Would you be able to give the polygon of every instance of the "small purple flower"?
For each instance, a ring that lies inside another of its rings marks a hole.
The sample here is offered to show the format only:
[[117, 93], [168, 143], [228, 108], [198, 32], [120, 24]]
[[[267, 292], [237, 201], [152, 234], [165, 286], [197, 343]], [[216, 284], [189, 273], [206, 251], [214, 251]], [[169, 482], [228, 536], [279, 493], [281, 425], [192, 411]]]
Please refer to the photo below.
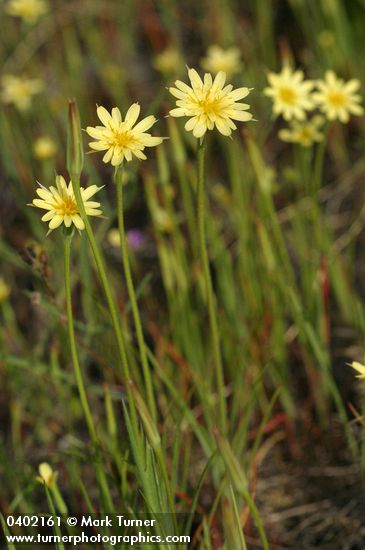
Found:
[[129, 246], [131, 249], [136, 251], [142, 247], [146, 239], [145, 235], [141, 230], [137, 229], [130, 229], [127, 233], [127, 242]]

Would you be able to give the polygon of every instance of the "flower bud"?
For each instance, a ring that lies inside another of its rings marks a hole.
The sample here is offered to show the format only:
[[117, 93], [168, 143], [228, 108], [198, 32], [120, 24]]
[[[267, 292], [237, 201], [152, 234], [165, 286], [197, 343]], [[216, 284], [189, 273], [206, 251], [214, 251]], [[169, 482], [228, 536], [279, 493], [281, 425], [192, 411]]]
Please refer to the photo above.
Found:
[[42, 483], [48, 486], [46, 487], [52, 488], [54, 485], [56, 481], [57, 476], [57, 472], [54, 472], [50, 465], [49, 464], [44, 462], [40, 464], [38, 469], [39, 473], [39, 477], [38, 475], [36, 479], [41, 483]]
[[70, 177], [80, 176], [83, 166], [84, 156], [81, 132], [81, 128], [79, 114], [76, 102], [75, 99], [69, 100], [69, 112], [68, 129], [67, 152], [67, 167]]

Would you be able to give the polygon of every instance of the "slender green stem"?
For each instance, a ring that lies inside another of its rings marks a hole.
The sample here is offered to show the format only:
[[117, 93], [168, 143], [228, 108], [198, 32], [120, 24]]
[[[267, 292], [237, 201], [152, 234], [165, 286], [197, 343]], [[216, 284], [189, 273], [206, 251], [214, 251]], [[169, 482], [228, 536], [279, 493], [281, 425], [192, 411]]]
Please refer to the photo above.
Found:
[[[105, 476], [105, 473], [101, 464], [100, 457], [100, 452], [97, 435], [87, 397], [77, 353], [72, 307], [70, 275], [70, 267], [72, 232], [70, 232], [64, 236], [64, 270], [66, 297], [66, 302], [68, 325], [68, 331], [71, 354], [74, 371], [80, 399], [85, 418], [96, 455], [96, 471], [98, 480], [103, 498], [108, 511], [113, 511], [113, 504]], [[59, 509], [62, 504], [62, 498], [55, 484], [54, 491], [54, 495]]]
[[255, 503], [248, 490], [240, 490], [241, 493], [247, 504], [255, 522], [261, 541], [263, 550], [269, 550], [269, 546], [264, 527], [262, 522], [257, 508]]
[[133, 399], [129, 385], [130, 375], [127, 357], [123, 338], [121, 330], [116, 307], [113, 298], [106, 271], [102, 254], [97, 244], [94, 234], [87, 216], [80, 189], [80, 177], [76, 174], [71, 174], [72, 185], [81, 217], [84, 223], [87, 236], [92, 250], [99, 275], [105, 295], [110, 314], [115, 335], [120, 359], [120, 363], [127, 393], [128, 400], [131, 413], [131, 420], [136, 437], [138, 434], [138, 422], [137, 415]]
[[66, 302], [68, 326], [68, 334], [73, 367], [81, 403], [88, 428], [93, 443], [97, 443], [97, 436], [88, 401], [78, 358], [75, 336], [71, 295], [70, 272], [70, 262], [71, 250], [72, 232], [71, 232], [64, 236], [64, 274], [65, 280]]
[[150, 413], [155, 423], [157, 418], [156, 406], [153, 389], [152, 379], [147, 357], [146, 346], [136, 297], [130, 265], [128, 254], [124, 220], [123, 201], [123, 194], [122, 169], [118, 168], [115, 174], [115, 180], [117, 188], [117, 199], [118, 221], [120, 240], [121, 254], [126, 284], [132, 311], [141, 361], [146, 387], [147, 399]]
[[49, 489], [51, 489], [56, 505], [58, 509], [61, 514], [68, 514], [68, 509], [66, 504], [62, 496], [56, 483]]
[[318, 194], [322, 186], [323, 170], [326, 150], [328, 142], [329, 130], [329, 124], [327, 123], [323, 131], [323, 140], [318, 144], [314, 162], [314, 165], [312, 179], [313, 184], [312, 195], [313, 204], [309, 214], [310, 218], [310, 222], [313, 226], [314, 230], [315, 244], [317, 249], [321, 254], [323, 247], [323, 235], [324, 231], [321, 220], [321, 209]]
[[169, 506], [171, 511], [174, 527], [177, 532], [177, 523], [176, 516], [174, 512], [175, 508], [174, 496], [171, 483], [164, 458], [161, 447], [155, 450], [156, 457], [161, 469], [162, 476], [165, 484], [166, 492]]
[[245, 539], [244, 532], [241, 526], [241, 521], [240, 514], [238, 508], [237, 503], [232, 485], [230, 483], [229, 488], [230, 494], [232, 502], [234, 515], [238, 529], [238, 533], [241, 547], [241, 550], [247, 550], [247, 547]]
[[213, 351], [214, 362], [215, 366], [219, 405], [219, 411], [220, 429], [225, 435], [227, 427], [226, 404], [224, 393], [224, 378], [219, 339], [219, 334], [218, 325], [215, 308], [215, 298], [213, 290], [206, 244], [205, 225], [205, 203], [204, 180], [205, 141], [205, 140], [198, 144], [198, 171], [197, 194], [197, 210], [200, 253], [206, 290]]
[[315, 195], [321, 188], [323, 171], [324, 161], [327, 143], [328, 142], [329, 124], [327, 123], [323, 131], [323, 137], [322, 141], [318, 144], [317, 149], [315, 160], [314, 169], [313, 180], [312, 178], [313, 184], [313, 194]]

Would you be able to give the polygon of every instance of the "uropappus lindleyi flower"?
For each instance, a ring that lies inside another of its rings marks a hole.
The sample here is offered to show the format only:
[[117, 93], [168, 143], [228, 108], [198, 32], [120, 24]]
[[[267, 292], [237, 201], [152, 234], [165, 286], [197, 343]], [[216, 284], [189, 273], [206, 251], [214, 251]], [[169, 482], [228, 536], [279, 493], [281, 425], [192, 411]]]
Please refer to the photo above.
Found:
[[124, 160], [131, 161], [134, 156], [141, 160], [145, 160], [147, 158], [143, 151], [146, 147], [151, 147], [159, 145], [163, 141], [163, 137], [155, 137], [146, 132], [155, 124], [156, 118], [152, 115], [146, 117], [136, 124], [138, 118], [140, 113], [140, 106], [135, 102], [128, 110], [123, 121], [120, 110], [115, 106], [110, 113], [102, 106], [97, 107], [97, 114], [104, 126], [87, 127], [86, 132], [97, 141], [89, 142], [90, 148], [97, 151], [106, 151], [102, 159], [106, 163], [110, 162], [114, 166], [120, 165]]
[[347, 123], [351, 115], [362, 115], [365, 111], [360, 104], [361, 100], [361, 96], [356, 93], [360, 86], [360, 81], [356, 79], [352, 79], [347, 82], [337, 77], [333, 71], [327, 71], [325, 74], [325, 79], [318, 81], [316, 85], [318, 90], [313, 94], [313, 98], [316, 102], [321, 110], [330, 121], [337, 119], [343, 123]]
[[353, 361], [350, 366], [356, 371], [360, 374], [358, 374], [357, 373], [356, 378], [363, 379], [365, 378], [365, 365], [357, 361]]
[[[56, 178], [56, 186], [52, 186], [48, 189], [41, 185], [36, 191], [39, 198], [34, 199], [31, 205], [48, 211], [40, 218], [45, 222], [49, 222], [49, 230], [51, 231], [57, 228], [63, 223], [66, 227], [70, 227], [73, 223], [78, 230], [83, 230], [85, 226], [83, 221], [80, 216], [79, 209], [74, 194], [71, 181], [67, 187], [66, 180], [60, 174]], [[99, 202], [88, 200], [102, 188], [92, 185], [87, 188], [81, 188], [81, 194], [87, 216], [100, 216], [102, 213]]]
[[6, 10], [8, 14], [16, 17], [20, 17], [25, 22], [31, 24], [35, 23], [39, 18], [48, 11], [48, 7], [47, 3], [43, 0], [10, 0], [6, 6]]
[[219, 132], [225, 136], [229, 136], [237, 128], [233, 120], [245, 122], [253, 119], [252, 113], [248, 112], [250, 105], [238, 102], [250, 93], [250, 88], [242, 87], [234, 90], [232, 85], [225, 85], [227, 75], [221, 70], [214, 79], [210, 73], [205, 73], [203, 81], [195, 69], [189, 69], [188, 74], [191, 86], [179, 80], [175, 81], [175, 87], [169, 87], [170, 93], [177, 98], [176, 104], [177, 108], [171, 110], [170, 115], [174, 117], [190, 117], [185, 126], [185, 130], [193, 132], [194, 137], [202, 138], [207, 130], [212, 130], [216, 127]]
[[322, 141], [324, 136], [320, 129], [323, 125], [325, 121], [323, 116], [317, 115], [312, 118], [313, 119], [301, 121], [294, 120], [290, 122], [289, 128], [284, 128], [279, 131], [279, 138], [283, 141], [291, 143], [297, 143], [305, 147], [310, 147], [313, 143]]
[[16, 108], [21, 111], [25, 111], [30, 108], [33, 96], [41, 92], [43, 88], [43, 82], [39, 79], [31, 79], [26, 77], [22, 77], [6, 74], [2, 78], [2, 102], [10, 104], [14, 104]]
[[228, 77], [235, 73], [239, 72], [241, 66], [239, 49], [235, 47], [224, 49], [217, 45], [211, 45], [208, 49], [206, 57], [201, 60], [201, 65], [203, 69], [216, 75], [220, 71], [224, 71]]
[[304, 80], [304, 74], [301, 70], [294, 71], [286, 64], [280, 73], [269, 72], [267, 78], [270, 85], [264, 89], [264, 94], [272, 99], [273, 103], [273, 111], [274, 115], [282, 115], [284, 119], [288, 121], [293, 119], [302, 120], [306, 119], [306, 111], [312, 110], [315, 106], [310, 94], [314, 86], [313, 82], [308, 80]]

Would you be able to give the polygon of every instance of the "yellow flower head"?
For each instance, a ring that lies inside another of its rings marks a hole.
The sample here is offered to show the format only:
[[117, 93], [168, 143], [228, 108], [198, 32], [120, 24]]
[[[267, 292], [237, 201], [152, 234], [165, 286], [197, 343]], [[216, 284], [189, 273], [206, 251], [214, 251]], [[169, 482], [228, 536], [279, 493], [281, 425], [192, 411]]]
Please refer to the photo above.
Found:
[[53, 470], [49, 464], [44, 462], [40, 464], [38, 468], [39, 476], [36, 477], [37, 481], [48, 486], [50, 488], [52, 488], [56, 482], [57, 476], [57, 472], [53, 471]]
[[[67, 185], [63, 177], [59, 174], [56, 178], [56, 187], [52, 186], [48, 189], [41, 185], [36, 191], [39, 197], [31, 201], [34, 206], [48, 211], [41, 219], [45, 222], [49, 222], [49, 230], [52, 231], [64, 223], [66, 227], [70, 227], [72, 222], [78, 230], [84, 230], [84, 223], [81, 218], [73, 190], [71, 181], [67, 187]], [[92, 196], [102, 188], [92, 185], [85, 189], [81, 187], [81, 193], [87, 215], [92, 216], [100, 216], [102, 213], [99, 202], [89, 201]]]
[[282, 115], [285, 120], [297, 119], [303, 121], [306, 117], [306, 111], [311, 110], [315, 107], [310, 94], [315, 84], [311, 81], [304, 81], [304, 75], [302, 71], [292, 71], [290, 67], [285, 65], [280, 73], [276, 73], [268, 72], [268, 78], [269, 86], [264, 89], [264, 94], [273, 99], [273, 113], [276, 115]]
[[182, 64], [182, 60], [180, 54], [178, 50], [172, 47], [169, 47], [159, 54], [154, 57], [153, 64], [154, 68], [163, 74], [167, 75], [172, 73], [176, 73]]
[[13, 16], [20, 17], [27, 23], [31, 24], [36, 22], [40, 16], [48, 11], [48, 6], [44, 0], [10, 0], [6, 6], [6, 10], [8, 14]]
[[120, 110], [116, 107], [112, 109], [111, 114], [102, 106], [97, 107], [97, 114], [104, 126], [87, 127], [86, 132], [93, 138], [97, 140], [89, 143], [89, 146], [96, 151], [107, 151], [102, 159], [106, 163], [110, 162], [114, 166], [120, 165], [124, 159], [131, 161], [134, 156], [144, 161], [147, 158], [143, 151], [146, 147], [158, 146], [164, 139], [160, 137], [154, 137], [145, 132], [155, 124], [156, 118], [152, 115], [148, 116], [135, 125], [140, 113], [140, 106], [135, 102], [128, 110], [123, 121]]
[[120, 234], [118, 229], [116, 228], [112, 228], [108, 231], [107, 238], [107, 239], [109, 243], [111, 246], [116, 248], [120, 247]]
[[30, 79], [22, 77], [18, 77], [11, 75], [4, 75], [2, 79], [2, 100], [6, 103], [13, 103], [19, 110], [24, 111], [29, 109], [33, 95], [35, 95], [41, 92], [43, 88], [43, 84], [41, 80], [37, 79]]
[[352, 79], [347, 82], [337, 77], [333, 71], [327, 71], [325, 74], [325, 79], [317, 82], [317, 91], [313, 94], [313, 98], [318, 104], [321, 110], [329, 120], [339, 119], [342, 123], [347, 123], [351, 114], [356, 115], [361, 115], [365, 112], [360, 104], [361, 100], [361, 96], [355, 93], [360, 86], [360, 81], [356, 79]]
[[6, 283], [3, 278], [0, 277], [0, 304], [4, 302], [8, 297], [10, 293], [10, 288]]
[[216, 127], [221, 134], [228, 136], [237, 128], [233, 121], [248, 121], [253, 118], [252, 114], [246, 111], [251, 107], [247, 104], [237, 102], [249, 94], [250, 88], [242, 87], [234, 90], [232, 85], [225, 85], [226, 75], [222, 70], [217, 74], [214, 81], [210, 73], [206, 73], [203, 81], [195, 69], [188, 69], [188, 75], [191, 83], [191, 87], [178, 79], [175, 83], [175, 87], [169, 87], [170, 93], [177, 98], [176, 104], [177, 108], [171, 110], [170, 115], [174, 117], [188, 116], [189, 120], [185, 123], [185, 130], [192, 131], [195, 138], [202, 138], [207, 130], [212, 130]]
[[56, 154], [57, 150], [57, 146], [55, 142], [48, 136], [42, 136], [37, 139], [34, 144], [33, 149], [34, 155], [37, 159], [44, 160], [48, 159], [52, 157]]
[[239, 72], [241, 66], [240, 57], [240, 52], [238, 48], [232, 47], [225, 50], [216, 45], [211, 45], [208, 49], [206, 57], [201, 60], [201, 65], [203, 69], [214, 74], [216, 74], [221, 71], [225, 72], [228, 77], [235, 73]]
[[360, 362], [354, 361], [353, 361], [350, 366], [360, 374], [355, 375], [357, 376], [355, 377], [361, 379], [365, 378], [365, 365], [361, 364]]
[[323, 125], [324, 121], [323, 116], [317, 115], [310, 120], [299, 122], [301, 121], [292, 121], [289, 128], [283, 129], [279, 131], [279, 137], [282, 141], [294, 143], [297, 143], [305, 147], [310, 147], [313, 143], [323, 141], [323, 135], [318, 129]]

